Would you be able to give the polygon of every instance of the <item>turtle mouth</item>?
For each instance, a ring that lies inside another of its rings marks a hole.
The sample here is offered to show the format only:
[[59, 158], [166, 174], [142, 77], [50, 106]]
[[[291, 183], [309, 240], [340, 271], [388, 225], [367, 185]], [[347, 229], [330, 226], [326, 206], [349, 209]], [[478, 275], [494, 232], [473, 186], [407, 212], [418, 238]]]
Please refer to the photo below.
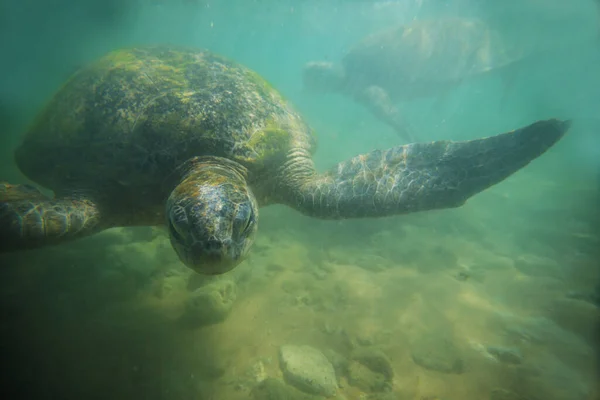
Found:
[[229, 271], [233, 269], [238, 263], [234, 260], [224, 260], [224, 258], [221, 254], [215, 253], [204, 253], [198, 258], [195, 260], [201, 259], [201, 263], [198, 263], [199, 268], [195, 270], [201, 270], [201, 273], [205, 275], [219, 275]]
[[240, 263], [240, 258], [231, 248], [227, 242], [221, 242], [212, 240], [205, 242], [197, 242], [190, 246], [177, 246], [176, 249], [181, 260], [190, 268], [199, 273], [206, 275], [217, 275], [225, 273], [235, 268]]
[[218, 275], [229, 271], [239, 264], [241, 256], [236, 252], [231, 239], [220, 240], [215, 238], [205, 239], [195, 239], [192, 234], [189, 235], [181, 234], [175, 223], [170, 218], [167, 224], [170, 235], [171, 243], [179, 258], [187, 267], [198, 273], [206, 275]]

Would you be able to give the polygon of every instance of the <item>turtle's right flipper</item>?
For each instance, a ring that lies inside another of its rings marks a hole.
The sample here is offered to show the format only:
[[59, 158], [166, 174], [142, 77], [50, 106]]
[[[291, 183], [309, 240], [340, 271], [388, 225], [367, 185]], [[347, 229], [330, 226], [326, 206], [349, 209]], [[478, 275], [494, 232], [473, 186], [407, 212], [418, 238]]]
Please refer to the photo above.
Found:
[[387, 92], [382, 88], [378, 86], [369, 86], [357, 95], [357, 100], [364, 104], [375, 116], [393, 128], [396, 133], [408, 143], [412, 143], [413, 139], [412, 130], [410, 124], [402, 116], [398, 108], [394, 105]]
[[44, 195], [31, 185], [12, 185], [5, 182], [0, 182], [0, 252], [4, 252], [41, 247], [46, 245], [57, 244], [96, 233], [100, 230], [100, 214], [96, 205], [88, 199], [74, 198], [51, 199]]

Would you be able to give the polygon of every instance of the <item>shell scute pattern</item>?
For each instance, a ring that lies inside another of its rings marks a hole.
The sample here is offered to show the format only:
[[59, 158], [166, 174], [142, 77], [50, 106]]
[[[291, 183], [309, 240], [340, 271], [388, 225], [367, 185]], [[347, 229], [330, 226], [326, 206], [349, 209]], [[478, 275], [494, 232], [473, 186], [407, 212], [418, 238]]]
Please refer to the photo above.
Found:
[[292, 107], [260, 76], [247, 68], [209, 52], [176, 48], [150, 47], [115, 51], [79, 71], [58, 91], [29, 131], [17, 155], [18, 164], [25, 173], [51, 189], [87, 186], [123, 185], [132, 187], [155, 186], [190, 157], [208, 155], [225, 157], [237, 161], [249, 169], [250, 175], [258, 175], [282, 162], [292, 144], [309, 148], [314, 142], [309, 129]]

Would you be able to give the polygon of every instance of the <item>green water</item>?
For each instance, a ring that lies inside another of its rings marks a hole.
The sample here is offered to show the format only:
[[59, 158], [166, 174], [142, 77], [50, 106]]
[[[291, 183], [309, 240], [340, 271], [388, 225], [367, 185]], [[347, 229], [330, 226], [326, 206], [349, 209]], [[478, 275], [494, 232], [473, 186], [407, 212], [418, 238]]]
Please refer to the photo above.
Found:
[[600, 76], [599, 17], [593, 0], [494, 2], [468, 0], [442, 1], [238, 1], [130, 0], [118, 2], [5, 1], [0, 6], [0, 179], [15, 183], [28, 182], [15, 165], [12, 154], [29, 122], [71, 73], [111, 50], [130, 45], [162, 43], [208, 48], [254, 69], [290, 100], [318, 134], [319, 146], [314, 160], [321, 171], [355, 155], [403, 144], [393, 130], [361, 105], [339, 94], [314, 94], [303, 88], [301, 74], [304, 63], [320, 59], [338, 63], [350, 46], [380, 28], [417, 19], [451, 15], [481, 17], [503, 28], [507, 38], [537, 52], [519, 66], [509, 85], [497, 75], [469, 81], [440, 96], [409, 101], [398, 106], [409, 118], [417, 141], [464, 140], [502, 133], [545, 118], [573, 118], [574, 124], [564, 139], [521, 171], [469, 200], [460, 208], [375, 219], [328, 221], [312, 219], [280, 204], [261, 209], [259, 233], [248, 259], [228, 274], [210, 279], [193, 273], [178, 260], [162, 227], [115, 228], [88, 238], [55, 247], [0, 255], [2, 321], [3, 397], [41, 399], [318, 399], [282, 371], [281, 345], [307, 345], [323, 353], [336, 373], [336, 399], [469, 399], [588, 400], [600, 398], [597, 331], [600, 320]]

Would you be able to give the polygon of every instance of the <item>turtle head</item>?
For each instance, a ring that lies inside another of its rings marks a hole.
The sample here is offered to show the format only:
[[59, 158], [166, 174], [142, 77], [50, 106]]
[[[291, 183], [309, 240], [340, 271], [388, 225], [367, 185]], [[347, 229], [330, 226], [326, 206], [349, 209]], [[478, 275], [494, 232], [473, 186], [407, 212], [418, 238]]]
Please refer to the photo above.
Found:
[[340, 69], [335, 67], [331, 62], [322, 62], [310, 62], [305, 65], [303, 71], [303, 82], [306, 88], [310, 90], [323, 92], [330, 91], [339, 91], [342, 89], [343, 81], [343, 73]]
[[246, 256], [253, 242], [257, 228], [258, 212], [257, 202], [245, 179], [246, 169], [233, 161], [217, 157], [198, 157], [187, 162], [184, 176], [168, 197], [166, 209], [167, 223], [171, 243], [180, 259], [186, 266], [199, 273], [213, 275], [225, 273], [236, 267]]

